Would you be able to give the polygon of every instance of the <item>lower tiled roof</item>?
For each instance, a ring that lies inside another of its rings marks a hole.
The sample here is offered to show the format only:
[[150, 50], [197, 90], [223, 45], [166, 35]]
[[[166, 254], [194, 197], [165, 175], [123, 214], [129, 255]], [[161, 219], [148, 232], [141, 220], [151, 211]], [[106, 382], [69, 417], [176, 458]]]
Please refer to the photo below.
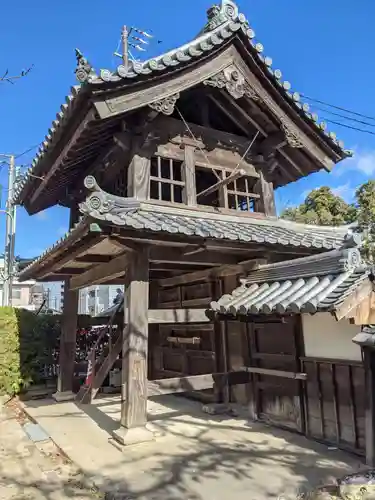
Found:
[[[218, 313], [236, 315], [286, 313], [314, 313], [320, 311], [331, 311], [338, 307], [348, 295], [352, 293], [363, 283], [369, 279], [370, 270], [361, 262], [358, 249], [328, 252], [317, 256], [297, 259], [280, 263], [275, 265], [266, 265], [250, 274], [248, 278], [242, 281], [242, 285], [229, 294], [223, 295], [218, 301], [211, 302], [211, 309]], [[269, 280], [265, 279], [269, 273]]]
[[349, 226], [335, 227], [305, 225], [271, 217], [267, 218], [247, 217], [234, 214], [230, 215], [194, 210], [182, 207], [178, 208], [140, 202], [131, 198], [123, 198], [107, 193], [100, 188], [92, 176], [88, 176], [85, 180], [86, 187], [92, 191], [84, 203], [80, 205], [81, 212], [93, 219], [104, 221], [113, 225], [157, 232], [180, 234], [205, 238], [223, 239], [255, 243], [330, 250], [356, 244], [351, 240], [355, 239]]

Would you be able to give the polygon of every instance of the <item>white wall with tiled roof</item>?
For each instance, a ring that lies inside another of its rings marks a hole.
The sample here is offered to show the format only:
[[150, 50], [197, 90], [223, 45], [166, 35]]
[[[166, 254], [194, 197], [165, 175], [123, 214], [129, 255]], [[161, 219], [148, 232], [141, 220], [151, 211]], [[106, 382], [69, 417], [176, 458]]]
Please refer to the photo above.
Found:
[[334, 317], [329, 313], [318, 313], [314, 315], [302, 314], [302, 321], [305, 349], [305, 356], [310, 357], [333, 359], [339, 359], [355, 361], [361, 361], [361, 351], [360, 347], [352, 342], [353, 337], [360, 331], [361, 327], [357, 325], [350, 324], [348, 320], [344, 319], [340, 321], [336, 321]]

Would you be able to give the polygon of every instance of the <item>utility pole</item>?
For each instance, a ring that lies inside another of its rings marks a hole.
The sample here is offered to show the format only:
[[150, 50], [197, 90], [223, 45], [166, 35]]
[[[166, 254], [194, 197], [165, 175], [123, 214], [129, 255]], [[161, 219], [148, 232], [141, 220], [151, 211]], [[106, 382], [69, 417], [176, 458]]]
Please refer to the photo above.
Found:
[[5, 211], [6, 215], [5, 249], [4, 256], [4, 268], [3, 291], [3, 305], [7, 306], [12, 304], [12, 291], [14, 268], [15, 237], [16, 223], [16, 208], [13, 202], [13, 198], [16, 179], [15, 159], [14, 155], [1, 155], [9, 158], [8, 183], [8, 192]]
[[129, 34], [130, 34], [127, 28], [128, 27], [124, 25], [122, 29], [121, 39], [122, 41], [122, 54], [123, 64], [126, 69], [126, 71], [128, 71], [129, 61]]
[[[148, 45], [150, 43], [144, 39], [152, 39], [153, 35], [134, 27], [130, 27], [123, 25], [121, 33], [121, 42], [122, 54], [116, 51], [114, 55], [122, 59], [122, 62], [126, 72], [129, 70], [129, 56], [133, 60], [135, 60], [130, 50], [132, 48], [143, 52], [147, 51], [144, 45]], [[138, 36], [132, 33], [140, 35]], [[159, 40], [158, 43], [162, 43]]]

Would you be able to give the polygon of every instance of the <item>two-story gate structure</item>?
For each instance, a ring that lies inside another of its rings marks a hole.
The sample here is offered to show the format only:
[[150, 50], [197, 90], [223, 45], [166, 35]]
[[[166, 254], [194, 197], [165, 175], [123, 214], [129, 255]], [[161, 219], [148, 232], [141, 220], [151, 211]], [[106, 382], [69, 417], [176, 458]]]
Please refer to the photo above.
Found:
[[[93, 374], [76, 397], [87, 403], [98, 390], [117, 358], [122, 357], [122, 417], [116, 437], [123, 445], [148, 439], [146, 408], [148, 394], [199, 391], [206, 400], [220, 401], [236, 400], [250, 405], [251, 415], [326, 440], [346, 444], [357, 450], [364, 449], [364, 410], [348, 416], [341, 428], [355, 426], [344, 435], [339, 427], [327, 430], [321, 393], [317, 398], [319, 411], [310, 415], [306, 402], [306, 378], [321, 386], [322, 369], [316, 359], [308, 369], [300, 314], [323, 313], [336, 314], [336, 320], [346, 317], [372, 291], [367, 269], [362, 265], [355, 236], [348, 227], [315, 227], [277, 219], [273, 190], [317, 171], [328, 170], [350, 154], [292, 89], [264, 52], [248, 22], [232, 0], [226, 0], [209, 10], [207, 23], [194, 40], [154, 59], [119, 66], [116, 71], [96, 71], [78, 50], [76, 75], [81, 85], [72, 88], [14, 199], [32, 215], [57, 204], [70, 208], [70, 231], [21, 273], [21, 279], [35, 278], [41, 281], [65, 280], [65, 293], [57, 400], [72, 397], [72, 377], [74, 364], [78, 290], [92, 284], [119, 283], [126, 285], [124, 326], [114, 331], [108, 350], [91, 364]], [[353, 407], [353, 376], [363, 389], [360, 357], [350, 369], [349, 398]], [[336, 402], [333, 420], [338, 423], [340, 403]], [[248, 280], [239, 288], [241, 277]]]

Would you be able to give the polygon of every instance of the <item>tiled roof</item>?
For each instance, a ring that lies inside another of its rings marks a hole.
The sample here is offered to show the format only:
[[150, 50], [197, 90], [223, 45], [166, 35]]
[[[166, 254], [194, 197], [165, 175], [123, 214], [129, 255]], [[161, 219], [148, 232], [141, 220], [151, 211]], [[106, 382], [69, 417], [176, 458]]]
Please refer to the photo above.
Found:
[[71, 114], [71, 110], [80, 91], [87, 89], [92, 85], [96, 87], [109, 82], [133, 83], [135, 79], [144, 76], [152, 77], [203, 57], [216, 50], [230, 39], [238, 34], [242, 33], [248, 41], [249, 47], [263, 68], [265, 72], [299, 114], [315, 126], [316, 130], [334, 147], [338, 148], [347, 156], [352, 155], [351, 151], [344, 149], [344, 142], [337, 140], [335, 133], [326, 131], [326, 122], [318, 122], [318, 116], [310, 111], [309, 104], [301, 101], [299, 93], [291, 90], [291, 83], [282, 79], [282, 72], [278, 69], [272, 69], [272, 58], [263, 55], [264, 47], [259, 41], [255, 41], [255, 34], [244, 14], [240, 13], [236, 4], [231, 0], [222, 0], [221, 7], [216, 6], [208, 11], [208, 22], [198, 37], [184, 45], [157, 57], [142, 61], [130, 61], [128, 70], [122, 65], [118, 66], [115, 72], [106, 69], [100, 70], [99, 75], [77, 49], [77, 57], [79, 65], [75, 72], [82, 86], [74, 86], [66, 99], [40, 147], [38, 152], [29, 169], [15, 191], [14, 202], [18, 203], [23, 189], [30, 178], [38, 172], [39, 164], [47, 152], [59, 137], [62, 126]]
[[86, 232], [96, 232], [100, 233], [100, 227], [95, 223], [90, 224], [88, 220], [82, 219], [78, 222], [68, 231], [55, 243], [46, 249], [40, 256], [35, 259], [28, 265], [19, 272], [19, 279], [22, 280], [26, 275], [26, 280], [31, 270], [41, 264], [54, 253], [66, 246], [66, 244], [70, 242], [72, 244], [76, 243]]
[[28, 183], [38, 172], [40, 165], [46, 154], [56, 143], [59, 139], [64, 128], [64, 126], [68, 119], [72, 116], [78, 96], [82, 91], [84, 87], [77, 85], [72, 87], [70, 92], [65, 99], [65, 103], [61, 105], [60, 110], [56, 115], [56, 119], [53, 121], [51, 126], [48, 130], [48, 132], [41, 144], [35, 157], [32, 161], [30, 168], [26, 172], [16, 186], [13, 197], [13, 203], [19, 203], [20, 196], [24, 188]]
[[228, 42], [230, 38], [242, 33], [246, 38], [251, 50], [269, 77], [282, 92], [287, 99], [303, 117], [308, 119], [316, 128], [318, 132], [322, 134], [335, 146], [340, 148], [345, 154], [350, 156], [351, 152], [344, 149], [344, 142], [337, 140], [335, 133], [326, 131], [326, 122], [318, 122], [318, 117], [315, 113], [311, 113], [309, 103], [303, 103], [298, 92], [292, 91], [290, 82], [282, 79], [282, 72], [278, 69], [272, 69], [272, 58], [263, 55], [264, 49], [263, 44], [255, 40], [255, 33], [244, 14], [240, 12], [235, 2], [231, 0], [222, 0], [221, 5], [212, 7], [208, 12], [208, 22], [198, 37], [184, 45], [159, 56], [143, 61], [130, 61], [128, 70], [120, 64], [114, 72], [104, 68], [97, 76], [90, 66], [87, 67], [87, 73], [84, 79], [93, 84], [105, 82], [122, 82], [135, 79], [140, 76], [149, 76], [158, 75], [164, 71], [170, 70], [206, 55], [215, 50], [221, 45]]
[[317, 256], [306, 257], [284, 262], [262, 266], [243, 280], [241, 286], [237, 288], [230, 294], [223, 295], [219, 300], [211, 302], [211, 309], [218, 313], [234, 315], [285, 313], [311, 313], [334, 310], [349, 295], [366, 280], [369, 279], [370, 271], [362, 262], [358, 248], [353, 248], [323, 253]]
[[[345, 247], [351, 247], [357, 244], [361, 235], [353, 233], [350, 226], [333, 227], [325, 226], [312, 226], [275, 218], [269, 218], [261, 219], [221, 214], [220, 215], [202, 212], [193, 212], [187, 209], [179, 209], [177, 214], [175, 209], [139, 202], [135, 200], [117, 197], [101, 191], [94, 191], [80, 207], [82, 213], [86, 216], [70, 231], [55, 244], [48, 249], [21, 272], [20, 276], [27, 275], [53, 253], [66, 245], [68, 241], [75, 241], [80, 238], [83, 230], [100, 231], [99, 225], [89, 221], [97, 220], [98, 224], [102, 221], [116, 226], [167, 234], [180, 234], [210, 239], [228, 240], [246, 243], [254, 243], [299, 248], [330, 250]], [[122, 204], [116, 206], [116, 200]]]
[[100, 189], [92, 175], [85, 178], [85, 186], [92, 191], [84, 203], [80, 204], [80, 211], [90, 218], [105, 221], [117, 226], [127, 227], [155, 232], [179, 234], [208, 238], [254, 243], [329, 250], [356, 244], [354, 241], [359, 235], [352, 234], [351, 226], [333, 227], [305, 225], [275, 218], [266, 218], [246, 217], [238, 215], [214, 214], [202, 211], [193, 211], [186, 208], [176, 208], [143, 203], [131, 198], [124, 198], [112, 195]]

